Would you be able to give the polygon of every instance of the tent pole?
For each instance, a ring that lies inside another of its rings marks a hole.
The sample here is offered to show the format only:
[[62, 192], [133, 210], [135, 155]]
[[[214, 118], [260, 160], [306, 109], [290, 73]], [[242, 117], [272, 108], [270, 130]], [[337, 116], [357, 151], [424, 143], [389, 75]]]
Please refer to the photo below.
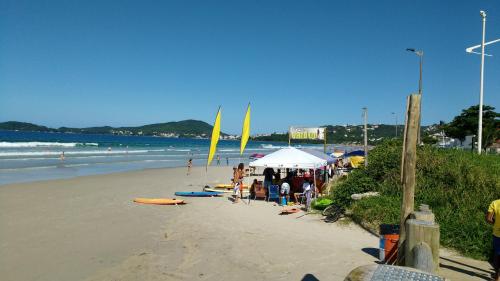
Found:
[[316, 171], [315, 167], [313, 170], [313, 174], [314, 190], [315, 197], [317, 200], [317, 195], [316, 188], [317, 188], [316, 184], [315, 169]]

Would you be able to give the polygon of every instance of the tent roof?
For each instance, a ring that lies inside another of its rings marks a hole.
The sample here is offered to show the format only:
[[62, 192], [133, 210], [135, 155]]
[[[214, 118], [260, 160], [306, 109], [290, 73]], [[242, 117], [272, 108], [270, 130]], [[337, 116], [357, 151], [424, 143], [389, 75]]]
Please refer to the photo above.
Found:
[[329, 165], [335, 162], [336, 160], [332, 157], [327, 154], [322, 152], [318, 150], [305, 148], [301, 148], [300, 150], [301, 150], [308, 153], [313, 155], [319, 158], [326, 160], [328, 165]]
[[292, 147], [288, 147], [276, 151], [265, 156], [255, 161], [249, 163], [249, 166], [254, 167], [286, 168], [292, 168], [313, 169], [321, 167], [327, 165], [327, 161], [318, 157], [301, 150]]

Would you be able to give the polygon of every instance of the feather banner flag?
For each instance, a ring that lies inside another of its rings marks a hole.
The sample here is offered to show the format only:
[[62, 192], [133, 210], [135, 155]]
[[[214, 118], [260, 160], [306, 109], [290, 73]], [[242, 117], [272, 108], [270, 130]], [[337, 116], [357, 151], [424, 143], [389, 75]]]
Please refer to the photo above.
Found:
[[242, 155], [244, 151], [249, 138], [250, 132], [250, 104], [249, 102], [247, 110], [243, 123], [241, 139], [240, 151], [240, 155]]
[[207, 167], [209, 166], [215, 154], [220, 135], [220, 127], [221, 111], [221, 107], [219, 107], [215, 120], [213, 127], [211, 138], [210, 150], [209, 151], [207, 162]]

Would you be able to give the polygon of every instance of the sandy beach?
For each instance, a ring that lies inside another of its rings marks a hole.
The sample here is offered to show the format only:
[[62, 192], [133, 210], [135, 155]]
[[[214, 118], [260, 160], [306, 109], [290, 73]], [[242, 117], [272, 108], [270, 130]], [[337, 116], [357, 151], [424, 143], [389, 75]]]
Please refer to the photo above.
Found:
[[[188, 177], [185, 168], [154, 169], [123, 173], [0, 186], [0, 253], [0, 272], [3, 280], [317, 280], [343, 280], [347, 273], [357, 266], [374, 263], [378, 238], [354, 224], [329, 224], [322, 221], [320, 215], [306, 215], [302, 212], [286, 216], [279, 216], [281, 207], [262, 201], [233, 204], [227, 197], [211, 198], [186, 198], [187, 204], [180, 206], [160, 206], [136, 204], [132, 200], [136, 197], [174, 197], [174, 191], [200, 191], [205, 184], [228, 183], [231, 173], [230, 167], [210, 168], [207, 175], [204, 168], [196, 167]], [[448, 267], [443, 268], [443, 273], [455, 280], [485, 280], [489, 270], [487, 263], [460, 259], [465, 266], [458, 264], [456, 255], [448, 254]]]

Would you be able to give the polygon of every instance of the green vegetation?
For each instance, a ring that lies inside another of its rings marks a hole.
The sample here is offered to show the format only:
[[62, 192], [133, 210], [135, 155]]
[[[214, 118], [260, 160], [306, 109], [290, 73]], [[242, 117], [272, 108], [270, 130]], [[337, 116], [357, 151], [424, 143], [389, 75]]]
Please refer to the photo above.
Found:
[[[447, 136], [464, 141], [465, 137], [469, 135], [476, 135], [478, 130], [478, 123], [479, 105], [475, 105], [463, 110], [461, 114], [457, 116], [448, 124], [444, 126], [444, 130]], [[496, 113], [494, 107], [485, 105], [483, 107], [483, 139], [482, 143], [483, 149], [487, 147], [500, 137], [500, 113]]]
[[[485, 221], [484, 216], [490, 202], [500, 198], [500, 158], [496, 155], [479, 155], [466, 151], [447, 149], [441, 149], [426, 145], [418, 148], [417, 163], [417, 184], [415, 194], [415, 206], [423, 203], [428, 204], [436, 215], [437, 222], [441, 225], [441, 245], [455, 249], [470, 257], [486, 259], [491, 251], [491, 227]], [[351, 209], [353, 220], [376, 232], [380, 223], [399, 223], [400, 208], [402, 191], [400, 181], [401, 141], [386, 141], [371, 151], [369, 155], [369, 166], [365, 169], [360, 169], [355, 171], [345, 179], [335, 184], [331, 195], [334, 203]], [[369, 191], [379, 191], [382, 196], [367, 198], [353, 202], [349, 196], [354, 193], [366, 192]]]
[[[197, 136], [206, 137], [210, 136], [212, 131], [212, 126], [202, 121], [194, 120], [184, 120], [184, 121], [153, 124], [135, 127], [120, 127], [116, 128], [108, 126], [99, 127], [75, 128], [61, 127], [57, 129], [50, 128], [29, 123], [18, 122], [12, 121], [0, 123], [0, 130], [38, 131], [43, 132], [81, 133], [84, 134], [104, 134], [127, 135], [163, 136], [176, 137], [193, 137]], [[227, 134], [221, 133], [224, 137]]]
[[[362, 144], [364, 136], [362, 125], [349, 125], [343, 126], [339, 125], [331, 126], [333, 125], [321, 126], [327, 129], [327, 143], [343, 143]], [[374, 145], [382, 142], [385, 140], [396, 138], [396, 125], [391, 125], [381, 124], [377, 125], [373, 124], [368, 124], [368, 138], [369, 144]], [[288, 142], [288, 133], [274, 133], [267, 136], [261, 136], [253, 138], [253, 140], [258, 141]], [[437, 132], [438, 126], [434, 125], [422, 127], [425, 133], [425, 136]], [[292, 140], [293, 143], [323, 143], [323, 141], [299, 140]], [[402, 135], [403, 126], [398, 124], [398, 137]]]

